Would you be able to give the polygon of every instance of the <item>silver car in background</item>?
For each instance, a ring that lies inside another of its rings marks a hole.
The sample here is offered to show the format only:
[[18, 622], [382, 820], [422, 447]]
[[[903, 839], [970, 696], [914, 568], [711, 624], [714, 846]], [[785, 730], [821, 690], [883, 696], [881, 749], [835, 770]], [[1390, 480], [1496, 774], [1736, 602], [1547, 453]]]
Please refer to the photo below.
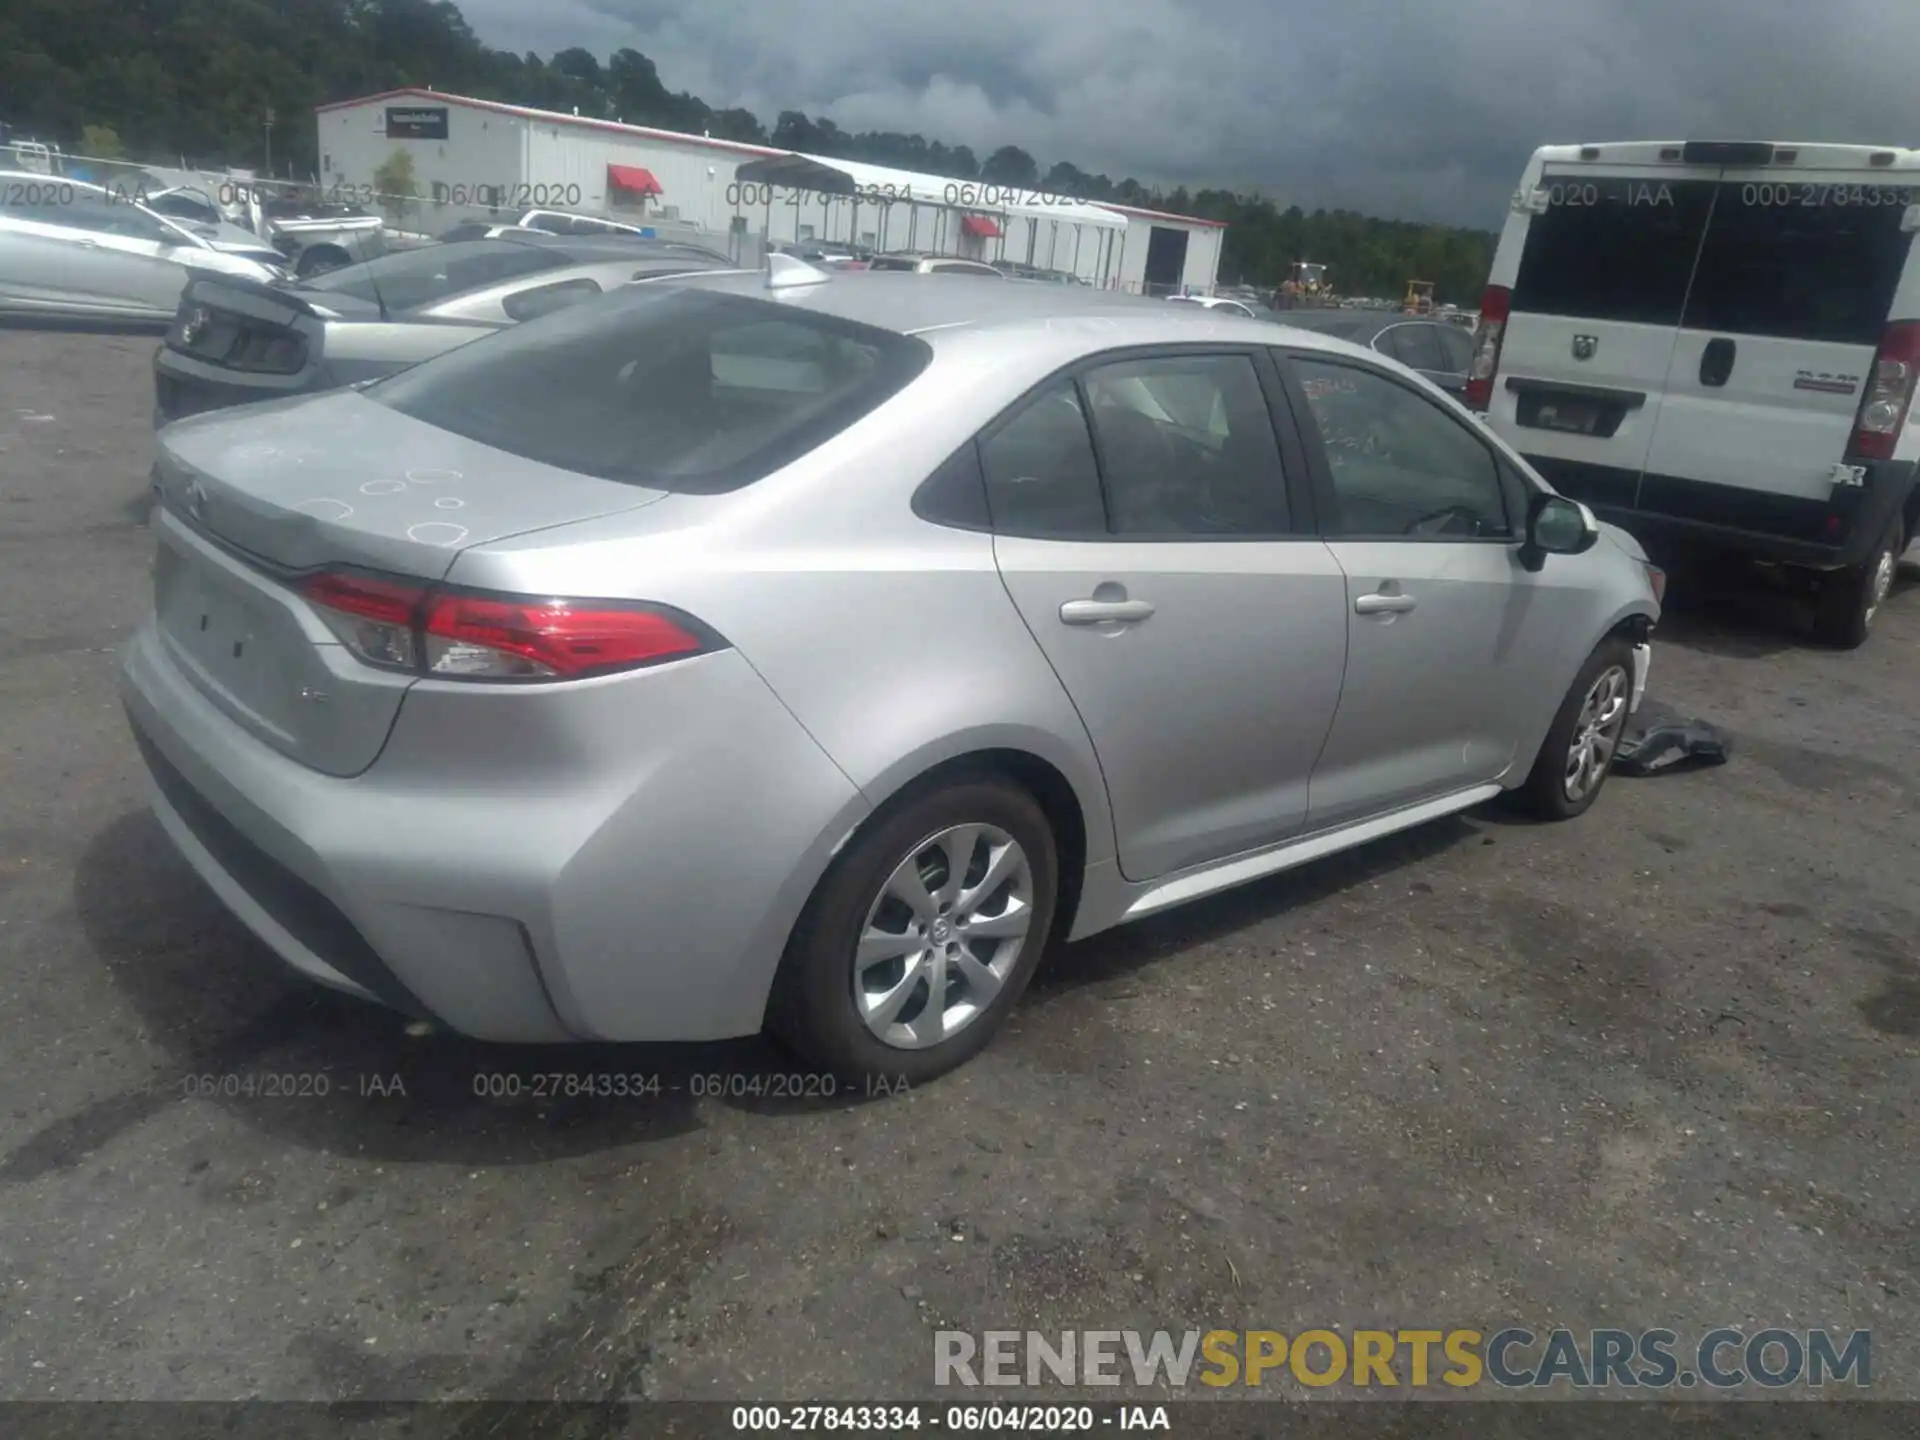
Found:
[[173, 317], [190, 276], [209, 273], [262, 284], [284, 276], [284, 258], [264, 241], [231, 227], [199, 226], [159, 214], [120, 190], [31, 172], [0, 172], [0, 316], [163, 323]]
[[155, 425], [214, 408], [337, 388], [378, 378], [512, 324], [592, 299], [629, 283], [731, 266], [726, 257], [702, 247], [613, 236], [559, 237], [527, 229], [393, 252], [300, 281], [263, 286], [214, 277], [195, 284], [180, 298], [178, 314], [155, 358]]
[[1073, 287], [984, 287], [959, 277], [821, 272], [778, 258], [767, 274], [701, 276], [639, 287], [499, 333], [367, 387], [182, 421], [158, 436], [155, 604], [124, 659], [124, 694], [162, 824], [210, 886], [284, 961], [318, 981], [489, 1040], [704, 1040], [774, 1028], [811, 1062], [843, 1075], [933, 1077], [985, 1046], [1053, 940], [1083, 937], [1503, 795], [1556, 819], [1591, 806], [1645, 682], [1662, 581], [1631, 540], [1555, 493], [1510, 449], [1413, 372], [1378, 354], [1303, 331]]

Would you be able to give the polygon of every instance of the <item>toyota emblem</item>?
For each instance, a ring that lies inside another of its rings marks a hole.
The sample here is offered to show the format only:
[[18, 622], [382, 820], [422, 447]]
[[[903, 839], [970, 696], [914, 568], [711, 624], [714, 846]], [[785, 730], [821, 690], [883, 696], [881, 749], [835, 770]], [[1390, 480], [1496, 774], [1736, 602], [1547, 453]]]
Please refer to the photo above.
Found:
[[1598, 336], [1577, 333], [1572, 340], [1572, 354], [1575, 359], [1583, 361], [1591, 359], [1597, 350]]

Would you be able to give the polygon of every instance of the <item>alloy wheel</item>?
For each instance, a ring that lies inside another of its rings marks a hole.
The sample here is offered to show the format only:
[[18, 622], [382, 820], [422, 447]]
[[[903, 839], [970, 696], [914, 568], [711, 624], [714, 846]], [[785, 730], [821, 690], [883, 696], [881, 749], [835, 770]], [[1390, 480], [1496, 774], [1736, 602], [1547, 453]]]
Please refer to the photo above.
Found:
[[896, 865], [868, 910], [853, 959], [853, 995], [862, 1023], [882, 1043], [897, 1049], [924, 1049], [945, 1041], [973, 1022], [990, 1006], [1016, 966], [1025, 946], [1042, 938], [1030, 934], [1034, 908], [1034, 879], [1030, 860], [1014, 837], [994, 825], [966, 824], [948, 827], [922, 841]]
[[1627, 715], [1630, 682], [1623, 667], [1610, 665], [1594, 680], [1582, 703], [1567, 756], [1563, 780], [1565, 795], [1569, 801], [1580, 802], [1598, 788], [1613, 758]]

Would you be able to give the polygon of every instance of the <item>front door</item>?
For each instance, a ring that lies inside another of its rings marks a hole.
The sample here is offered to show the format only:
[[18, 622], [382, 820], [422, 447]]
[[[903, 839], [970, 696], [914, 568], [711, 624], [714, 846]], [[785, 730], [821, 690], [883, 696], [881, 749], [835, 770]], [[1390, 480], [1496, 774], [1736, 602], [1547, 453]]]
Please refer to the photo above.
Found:
[[1345, 580], [1326, 545], [1296, 529], [1263, 373], [1268, 361], [1254, 352], [1180, 350], [1112, 361], [1060, 379], [987, 433], [980, 445], [996, 535], [996, 555], [1007, 589], [1086, 725], [1107, 784], [1122, 875], [1139, 882], [1285, 839], [1306, 824], [1309, 780], [1337, 703], [1346, 651]]
[[1410, 386], [1370, 367], [1297, 353], [1288, 363], [1312, 420], [1309, 457], [1320, 488], [1315, 497], [1323, 533], [1345, 576], [1349, 652], [1338, 712], [1311, 782], [1310, 825], [1323, 829], [1486, 784], [1527, 760], [1517, 749], [1541, 710], [1543, 676], [1557, 674], [1568, 632], [1584, 621], [1581, 595], [1520, 566], [1524, 492], [1518, 478], [1503, 479], [1496, 454], [1464, 421]]

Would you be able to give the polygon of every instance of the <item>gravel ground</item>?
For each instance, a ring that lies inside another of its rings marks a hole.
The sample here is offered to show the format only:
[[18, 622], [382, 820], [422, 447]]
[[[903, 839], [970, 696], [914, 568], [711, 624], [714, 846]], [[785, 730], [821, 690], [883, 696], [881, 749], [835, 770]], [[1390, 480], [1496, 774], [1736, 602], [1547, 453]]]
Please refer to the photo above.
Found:
[[[409, 1034], [399, 1019], [293, 980], [213, 901], [151, 820], [114, 687], [114, 653], [144, 603], [150, 545], [143, 523], [153, 337], [0, 330], [0, 1341], [0, 1398], [177, 1399], [611, 1398], [870, 1399], [931, 1395], [933, 1329], [1445, 1327], [1872, 1328], [1876, 1393], [1920, 1398], [1913, 1334], [1920, 1294], [1914, 1085], [1920, 1037], [1914, 752], [1920, 733], [1920, 595], [1898, 595], [1871, 645], [1846, 656], [1813, 648], [1793, 607], [1756, 593], [1698, 596], [1681, 576], [1652, 671], [1659, 700], [1729, 726], [1739, 750], [1725, 769], [1614, 784], [1583, 822], [1538, 828], [1480, 811], [1071, 947], [1054, 958], [1000, 1042], [960, 1074], [911, 1094], [808, 1100], [694, 1097], [695, 1076], [785, 1071], [768, 1043], [546, 1053]], [[475, 1097], [473, 1075], [588, 1068], [663, 1075], [658, 1098], [542, 1101]], [[325, 1075], [326, 1096], [194, 1095], [194, 1076]]]

